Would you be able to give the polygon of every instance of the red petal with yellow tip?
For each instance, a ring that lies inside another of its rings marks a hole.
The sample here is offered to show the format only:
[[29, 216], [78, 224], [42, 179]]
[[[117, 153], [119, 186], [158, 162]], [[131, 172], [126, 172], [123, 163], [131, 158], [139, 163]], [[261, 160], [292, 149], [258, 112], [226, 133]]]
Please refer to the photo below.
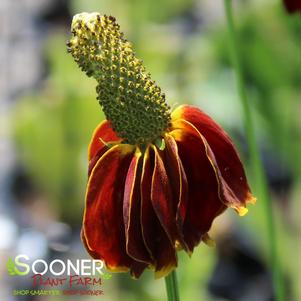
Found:
[[187, 178], [178, 153], [178, 149], [175, 139], [170, 135], [166, 134], [165, 137], [166, 148], [164, 152], [164, 162], [166, 166], [167, 171], [173, 193], [173, 201], [176, 207], [176, 223], [178, 228], [180, 240], [179, 242], [180, 246], [186, 250], [188, 250], [183, 237], [183, 225], [186, 215], [187, 204], [188, 198], [188, 189]]
[[125, 271], [131, 269], [136, 278], [141, 274], [144, 268], [140, 263], [137, 263], [127, 255], [125, 245], [125, 231], [124, 227], [122, 206], [123, 200], [123, 194], [126, 176], [133, 155], [134, 147], [125, 144], [115, 146], [109, 150], [99, 159], [90, 176], [87, 188], [86, 199], [86, 205], [83, 222], [85, 242], [88, 250], [90, 254], [98, 254], [100, 259], [104, 260], [109, 269], [115, 271]]
[[219, 215], [226, 207], [221, 201], [218, 192], [219, 188], [215, 172], [206, 154], [206, 150], [202, 140], [188, 132], [187, 131], [178, 129], [179, 130], [173, 130], [170, 134], [173, 136], [177, 143], [180, 157], [187, 177], [189, 196], [187, 206], [187, 211], [184, 226], [184, 238], [191, 252], [196, 245], [198, 245], [204, 235], [208, 232], [215, 217]]
[[141, 182], [141, 224], [144, 243], [152, 257], [154, 267], [155, 265], [156, 278], [162, 277], [168, 274], [173, 268], [177, 266], [177, 258], [175, 249], [161, 225], [157, 217], [151, 202], [151, 185], [154, 166], [154, 152], [148, 147], [144, 155]]
[[[139, 278], [145, 269], [145, 264], [141, 264], [140, 262], [132, 262], [130, 271], [132, 276], [137, 279], [138, 278]], [[98, 253], [89, 249], [86, 238], [84, 230], [84, 228], [82, 228], [80, 236], [81, 236], [81, 239], [87, 251], [92, 258], [96, 259], [100, 259], [101, 257]], [[130, 269], [127, 267], [123, 267], [121, 266], [117, 267], [111, 266], [107, 266], [109, 270], [110, 270], [113, 272], [126, 272]]]
[[141, 208], [140, 191], [141, 167], [142, 169], [141, 151], [137, 148], [134, 156], [129, 167], [126, 179], [125, 185], [123, 207], [123, 213], [126, 235], [126, 248], [127, 254], [136, 260], [142, 262], [150, 264], [151, 262], [150, 255], [144, 243], [142, 233], [140, 217]]
[[173, 122], [174, 126], [180, 128], [185, 129], [184, 131], [193, 135], [201, 140], [204, 145], [205, 149], [206, 155], [214, 171], [219, 185], [218, 187], [218, 191], [220, 199], [224, 204], [236, 210], [241, 216], [247, 213], [248, 209], [246, 207], [246, 202], [237, 198], [235, 194], [229, 186], [222, 176], [218, 166], [214, 155], [208, 143], [204, 137], [192, 124], [187, 121], [182, 119], [179, 119]]
[[88, 157], [89, 163], [88, 170], [88, 174], [89, 176], [93, 168], [101, 156], [109, 149], [108, 145], [115, 142], [119, 142], [122, 140], [117, 135], [112, 128], [111, 124], [112, 123], [104, 119], [104, 121], [100, 123], [96, 129], [94, 131], [89, 145], [88, 152]]
[[170, 181], [165, 168], [164, 163], [159, 152], [155, 146], [153, 146], [154, 154], [155, 155], [154, 168], [152, 179], [151, 198], [153, 207], [156, 214], [162, 226], [169, 238], [172, 244], [175, 245], [180, 241], [180, 236], [178, 232], [178, 228], [176, 223], [176, 219], [177, 209], [178, 200], [174, 198], [170, 184]]
[[[179, 107], [173, 112], [172, 117], [173, 123], [176, 124], [178, 119], [183, 119], [193, 125], [206, 140], [211, 149], [217, 163], [218, 168], [221, 175], [234, 195], [234, 198], [240, 202], [241, 206], [245, 206], [247, 202], [254, 202], [255, 200], [250, 191], [242, 163], [236, 150], [230, 138], [224, 130], [214, 121], [207, 115], [196, 107], [185, 105]], [[185, 129], [185, 125], [183, 122], [183, 124]]]

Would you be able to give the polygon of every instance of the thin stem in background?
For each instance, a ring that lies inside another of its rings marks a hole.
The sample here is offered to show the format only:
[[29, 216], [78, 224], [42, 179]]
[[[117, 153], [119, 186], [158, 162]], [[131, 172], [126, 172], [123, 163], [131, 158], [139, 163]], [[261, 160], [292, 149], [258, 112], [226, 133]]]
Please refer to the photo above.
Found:
[[167, 293], [168, 301], [180, 301], [179, 294], [177, 279], [176, 272], [174, 269], [170, 274], [165, 277], [165, 281], [166, 289]]
[[250, 152], [251, 165], [253, 169], [253, 174], [255, 178], [257, 191], [260, 197], [260, 201], [264, 202], [269, 244], [269, 252], [273, 278], [273, 282], [277, 301], [285, 301], [285, 296], [284, 284], [282, 278], [279, 260], [277, 248], [277, 235], [275, 225], [272, 203], [269, 194], [266, 177], [260, 156], [256, 138], [254, 128], [250, 106], [248, 100], [242, 69], [240, 62], [238, 46], [236, 33], [234, 23], [233, 15], [232, 0], [224, 0], [225, 10], [226, 14], [229, 38], [229, 43], [232, 62], [236, 75], [237, 85], [238, 91], [243, 109], [244, 118], [247, 140]]

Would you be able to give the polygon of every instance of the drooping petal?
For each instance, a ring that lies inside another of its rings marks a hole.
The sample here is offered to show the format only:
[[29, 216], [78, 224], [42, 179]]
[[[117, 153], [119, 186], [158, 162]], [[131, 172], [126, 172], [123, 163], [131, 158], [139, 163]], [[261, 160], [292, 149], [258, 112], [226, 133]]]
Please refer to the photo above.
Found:
[[219, 170], [221, 175], [231, 191], [235, 195], [235, 199], [238, 200], [243, 207], [248, 203], [254, 203], [255, 199], [252, 195], [249, 188], [243, 166], [236, 150], [230, 138], [220, 126], [207, 115], [196, 107], [185, 105], [177, 108], [172, 114], [173, 126], [176, 128], [187, 128], [187, 123], [180, 121], [183, 119], [193, 125], [204, 138], [205, 138], [213, 153]]
[[177, 224], [180, 239], [179, 243], [181, 248], [183, 248], [188, 251], [188, 249], [185, 243], [183, 236], [183, 224], [185, 219], [187, 206], [188, 196], [187, 178], [181, 161], [179, 157], [177, 144], [172, 136], [166, 133], [165, 140], [166, 148], [164, 152], [164, 162], [166, 166], [167, 173], [171, 184], [171, 188], [173, 193], [173, 201], [176, 208], [176, 226]]
[[148, 147], [145, 152], [143, 160], [143, 164], [141, 182], [141, 224], [144, 243], [150, 254], [155, 266], [155, 277], [159, 278], [167, 275], [171, 270], [177, 266], [177, 257], [175, 248], [163, 228], [154, 210], [151, 199], [152, 178], [154, 167], [154, 152]]
[[219, 187], [215, 172], [207, 156], [204, 144], [198, 137], [182, 129], [177, 129], [170, 132], [176, 141], [178, 146], [179, 156], [183, 165], [187, 178], [189, 195], [188, 199], [186, 216], [183, 229], [185, 241], [192, 253], [194, 247], [199, 244], [200, 240], [207, 237], [206, 234], [209, 230], [215, 217], [225, 210], [226, 206], [220, 200], [218, 191]]
[[126, 144], [121, 144], [113, 147], [109, 150], [99, 159], [92, 172], [87, 186], [86, 201], [83, 224], [83, 231], [87, 248], [90, 254], [99, 255], [99, 259], [103, 260], [109, 270], [116, 271], [126, 271], [130, 269], [137, 278], [142, 273], [145, 267], [128, 256], [126, 252], [125, 234], [122, 205], [123, 203], [123, 194], [126, 176], [134, 151], [134, 147]]
[[173, 123], [180, 128], [185, 129], [185, 132], [189, 133], [200, 139], [204, 145], [207, 157], [213, 168], [215, 172], [216, 178], [219, 184], [218, 189], [220, 200], [229, 207], [235, 209], [238, 213], [238, 214], [242, 216], [246, 214], [248, 210], [246, 207], [246, 202], [239, 199], [230, 187], [223, 177], [220, 170], [218, 165], [214, 154], [205, 138], [192, 124], [187, 121], [182, 119], [178, 119]]
[[178, 200], [174, 198], [165, 166], [160, 154], [156, 147], [152, 145], [152, 150], [153, 148], [155, 158], [154, 163], [154, 169], [152, 179], [151, 199], [154, 210], [163, 228], [174, 246], [178, 246], [179, 242], [181, 241], [181, 237], [179, 233], [176, 221], [177, 209]]
[[135, 260], [141, 262], [146, 263], [146, 266], [152, 262], [150, 255], [144, 243], [142, 233], [140, 216], [141, 208], [140, 187], [141, 173], [142, 163], [141, 156], [142, 154], [139, 148], [137, 148], [130, 165], [128, 171], [126, 179], [125, 186], [123, 206], [123, 215], [126, 233], [126, 248], [127, 254]]
[[109, 149], [108, 145], [115, 142], [119, 142], [122, 140], [117, 135], [112, 128], [111, 123], [110, 121], [106, 120], [104, 120], [97, 126], [92, 135], [88, 150], [88, 161], [89, 159], [88, 175], [90, 175], [90, 173], [100, 157]]

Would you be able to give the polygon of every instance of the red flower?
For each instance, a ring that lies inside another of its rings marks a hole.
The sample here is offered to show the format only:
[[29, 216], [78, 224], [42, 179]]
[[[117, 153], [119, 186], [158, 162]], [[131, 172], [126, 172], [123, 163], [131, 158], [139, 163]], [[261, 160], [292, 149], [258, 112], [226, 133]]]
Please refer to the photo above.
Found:
[[286, 10], [290, 13], [301, 12], [301, 0], [283, 0]]
[[[89, 149], [89, 180], [87, 190], [82, 236], [88, 250], [93, 257], [103, 259], [110, 270], [129, 271], [135, 277], [139, 277], [146, 267], [155, 268], [157, 278], [164, 275], [177, 266], [177, 249], [183, 249], [190, 254], [200, 241], [208, 239], [208, 232], [214, 219], [228, 207], [233, 207], [241, 216], [247, 212], [246, 204], [255, 200], [250, 192], [242, 164], [232, 142], [224, 130], [207, 115], [195, 107], [186, 105], [178, 107], [173, 113], [171, 126], [164, 136], [165, 147], [162, 151], [154, 144], [147, 145], [145, 149], [135, 146], [123, 143], [113, 130], [109, 121], [102, 122], [94, 132]], [[110, 144], [105, 146], [104, 141]]]
[[250, 191], [240, 159], [228, 135], [211, 118], [195, 107], [189, 106], [180, 106], [171, 114], [163, 93], [143, 67], [142, 62], [135, 57], [131, 44], [125, 40], [114, 18], [100, 15], [83, 13], [74, 17], [72, 24], [73, 37], [68, 44], [68, 49], [78, 64], [89, 76], [93, 76], [98, 82], [97, 91], [99, 101], [107, 117], [95, 130], [89, 148], [88, 182], [82, 232], [82, 240], [92, 257], [103, 260], [110, 270], [123, 271], [130, 271], [133, 277], [139, 277], [146, 267], [154, 269], [157, 277], [166, 276], [177, 264], [177, 250], [184, 249], [189, 255], [201, 241], [210, 243], [208, 232], [214, 219], [228, 207], [234, 208], [241, 216], [247, 212], [246, 203], [255, 201]]

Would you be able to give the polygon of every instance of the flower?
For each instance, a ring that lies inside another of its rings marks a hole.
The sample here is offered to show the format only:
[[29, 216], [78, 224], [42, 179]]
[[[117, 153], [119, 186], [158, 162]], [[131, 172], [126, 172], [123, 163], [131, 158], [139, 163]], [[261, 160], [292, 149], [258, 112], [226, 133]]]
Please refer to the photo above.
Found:
[[214, 219], [229, 207], [234, 208], [241, 216], [247, 212], [246, 204], [256, 202], [250, 191], [242, 164], [231, 140], [224, 130], [206, 114], [194, 106], [184, 105], [178, 107], [172, 113], [165, 101], [165, 96], [136, 57], [129, 42], [125, 40], [114, 18], [94, 13], [82, 13], [74, 17], [72, 24], [73, 36], [67, 44], [68, 50], [82, 69], [97, 80], [98, 99], [107, 117], [94, 131], [89, 148], [88, 155], [89, 160], [87, 189], [82, 231], [82, 240], [91, 256], [104, 261], [108, 269], [114, 271], [129, 271], [133, 277], [138, 278], [147, 267], [153, 269], [157, 278], [164, 276], [177, 266], [177, 250], [185, 250], [190, 256], [195, 248], [202, 240], [208, 244], [212, 243], [208, 233]]
[[283, 0], [286, 10], [290, 13], [292, 13], [301, 12], [301, 1], [299, 0]]

